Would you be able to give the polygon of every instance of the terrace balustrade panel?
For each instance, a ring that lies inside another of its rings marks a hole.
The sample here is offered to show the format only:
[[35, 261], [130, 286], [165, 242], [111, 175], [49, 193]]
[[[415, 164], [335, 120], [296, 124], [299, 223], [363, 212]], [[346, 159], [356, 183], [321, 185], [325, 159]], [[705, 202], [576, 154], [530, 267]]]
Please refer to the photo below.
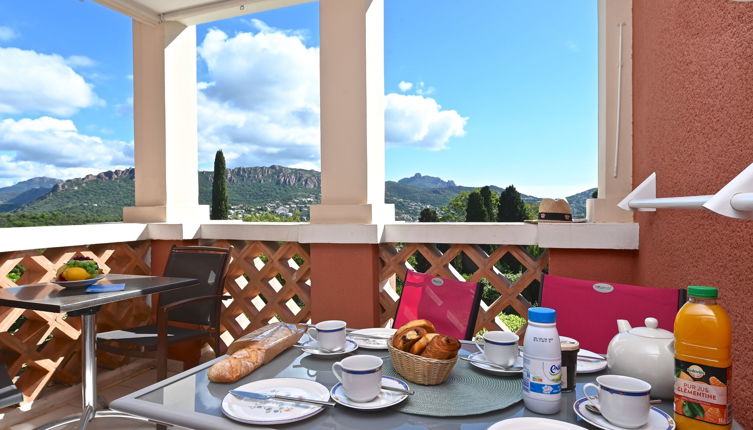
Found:
[[[19, 390], [23, 392], [25, 403], [35, 400], [50, 382], [77, 383], [81, 381], [80, 348], [81, 318], [53, 313], [0, 306], [0, 359], [8, 365], [8, 370]], [[54, 278], [57, 269], [74, 256], [85, 256], [94, 259], [105, 273], [119, 273], [148, 275], [151, 271], [148, 261], [150, 241], [76, 246], [38, 250], [28, 250], [0, 253], [0, 288], [7, 288], [25, 284], [48, 282]], [[137, 298], [126, 301], [104, 305], [97, 315], [97, 331], [105, 331], [119, 329], [142, 324], [150, 320], [152, 314], [146, 298]], [[124, 358], [107, 354], [99, 354], [100, 363], [113, 367], [123, 364]], [[14, 282], [8, 275], [19, 263], [25, 270], [23, 275]]]
[[[394, 316], [399, 298], [398, 291], [407, 270], [422, 270], [435, 275], [458, 279], [465, 279], [455, 267], [461, 265], [471, 282], [485, 281], [500, 295], [490, 303], [482, 301], [476, 326], [477, 331], [483, 329], [498, 330], [503, 324], [497, 315], [511, 309], [524, 316], [531, 303], [522, 295], [526, 289], [536, 287], [548, 265], [547, 251], [534, 259], [522, 245], [491, 246], [471, 244], [446, 245], [409, 243], [386, 243], [380, 245], [380, 282], [379, 287], [381, 323], [386, 323]], [[202, 245], [234, 246], [225, 285], [225, 293], [233, 298], [223, 301], [221, 320], [223, 341], [227, 344], [253, 330], [275, 320], [293, 323], [309, 322], [311, 313], [310, 253], [308, 245], [294, 242], [239, 240], [202, 240]], [[76, 383], [80, 381], [80, 318], [68, 318], [67, 315], [4, 307], [0, 311], [0, 357], [8, 366], [27, 402], [36, 399], [50, 382]], [[7, 252], [0, 254], [0, 288], [52, 280], [58, 267], [78, 254], [95, 259], [106, 273], [151, 274], [150, 259], [151, 240], [133, 242]], [[105, 305], [96, 318], [98, 331], [118, 329], [150, 322], [154, 317], [147, 297]], [[503, 261], [517, 263], [519, 278], [512, 280], [498, 268]], [[100, 363], [113, 367], [123, 364], [124, 359], [116, 356], [99, 354]], [[26, 268], [21, 278], [14, 282], [7, 276], [18, 263]]]
[[[402, 244], [382, 244], [380, 251], [381, 266], [380, 277], [380, 293], [381, 321], [384, 325], [395, 315], [399, 298], [398, 292], [408, 270], [416, 270], [442, 277], [477, 282], [484, 280], [499, 293], [498, 297], [488, 304], [484, 299], [488, 294], [483, 295], [475, 327], [476, 333], [482, 329], [499, 330], [505, 326], [499, 318], [500, 313], [513, 310], [518, 314], [525, 317], [532, 302], [524, 296], [524, 291], [539, 287], [543, 275], [548, 266], [549, 255], [546, 250], [536, 258], [529, 254], [524, 245], [503, 245], [495, 247], [487, 245], [467, 244], [438, 245], [432, 244], [400, 243]], [[518, 271], [513, 277], [499, 269], [503, 264], [516, 266]], [[461, 267], [466, 275], [471, 272], [467, 280], [456, 267]], [[521, 338], [525, 331], [525, 325], [517, 330]], [[538, 295], [529, 291], [529, 297]]]

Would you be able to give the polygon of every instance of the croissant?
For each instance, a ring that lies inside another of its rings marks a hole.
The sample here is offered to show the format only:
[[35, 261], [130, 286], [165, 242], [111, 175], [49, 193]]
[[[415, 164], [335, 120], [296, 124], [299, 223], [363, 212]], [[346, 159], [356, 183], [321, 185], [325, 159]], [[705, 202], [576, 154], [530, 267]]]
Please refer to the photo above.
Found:
[[427, 345], [421, 354], [422, 357], [444, 360], [452, 358], [456, 356], [458, 351], [461, 347], [460, 342], [456, 339], [448, 336], [440, 335], [434, 337]]
[[408, 328], [398, 331], [395, 335], [393, 339], [393, 345], [394, 347], [403, 351], [409, 351], [412, 346], [424, 336], [427, 332], [424, 328], [418, 327], [416, 328]]
[[411, 347], [409, 352], [412, 354], [419, 355], [422, 353], [428, 344], [434, 337], [439, 336], [439, 334], [435, 333], [428, 333], [422, 337]]
[[412, 328], [416, 328], [420, 327], [425, 329], [429, 333], [435, 333], [436, 331], [434, 325], [430, 321], [423, 319], [416, 319], [418, 320], [413, 320], [406, 323], [400, 327], [397, 332], [403, 331], [401, 330]]

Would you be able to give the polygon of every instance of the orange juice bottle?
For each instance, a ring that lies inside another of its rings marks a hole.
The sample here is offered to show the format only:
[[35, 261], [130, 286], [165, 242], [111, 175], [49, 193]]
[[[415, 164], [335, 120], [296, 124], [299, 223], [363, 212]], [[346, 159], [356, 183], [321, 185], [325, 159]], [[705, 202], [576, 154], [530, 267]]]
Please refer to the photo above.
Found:
[[679, 311], [675, 320], [675, 365], [674, 416], [678, 430], [730, 430], [732, 420], [728, 398], [728, 388], [731, 378], [731, 325], [728, 315], [721, 306], [716, 303], [718, 292], [717, 288], [701, 286], [690, 286], [688, 290], [689, 300]]

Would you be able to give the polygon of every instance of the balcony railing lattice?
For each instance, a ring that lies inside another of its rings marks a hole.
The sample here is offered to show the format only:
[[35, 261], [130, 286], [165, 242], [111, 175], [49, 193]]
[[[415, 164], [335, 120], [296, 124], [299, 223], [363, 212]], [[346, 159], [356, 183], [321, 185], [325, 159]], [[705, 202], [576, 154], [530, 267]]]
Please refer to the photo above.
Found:
[[[408, 269], [415, 270], [417, 265], [424, 272], [439, 276], [461, 280], [466, 280], [455, 266], [459, 266], [466, 273], [471, 273], [468, 281], [479, 282], [485, 279], [500, 295], [491, 303], [482, 302], [477, 320], [476, 331], [483, 329], [500, 330], [501, 324], [498, 315], [510, 307], [523, 317], [527, 314], [527, 310], [532, 304], [524, 295], [524, 291], [541, 281], [542, 276], [548, 265], [548, 253], [544, 252], [537, 259], [530, 255], [522, 245], [505, 245], [494, 248], [483, 245], [460, 244], [448, 245], [424, 244], [382, 244], [380, 251], [381, 265], [380, 278], [380, 300], [382, 325], [394, 317], [399, 297], [398, 291]], [[520, 271], [520, 277], [512, 282], [499, 268], [502, 264], [515, 267]], [[526, 327], [522, 327], [519, 332], [523, 332]], [[488, 254], [485, 248], [491, 250]]]
[[[80, 318], [67, 318], [68, 315], [6, 307], [0, 307], [0, 359], [7, 364], [9, 372], [18, 388], [23, 392], [26, 402], [35, 400], [50, 381], [57, 381], [69, 384], [77, 383], [81, 380], [80, 361]], [[93, 258], [106, 273], [151, 274], [147, 259], [150, 246], [150, 241], [134, 242], [21, 251], [0, 253], [0, 289], [23, 284], [47, 282], [53, 279], [57, 268], [76, 255], [81, 255]], [[97, 331], [105, 331], [143, 324], [151, 315], [145, 298], [138, 298], [122, 302], [105, 305], [97, 315]], [[14, 282], [7, 276], [19, 263], [25, 270], [21, 278]], [[101, 362], [113, 366], [122, 364], [122, 358], [107, 355], [100, 357]]]

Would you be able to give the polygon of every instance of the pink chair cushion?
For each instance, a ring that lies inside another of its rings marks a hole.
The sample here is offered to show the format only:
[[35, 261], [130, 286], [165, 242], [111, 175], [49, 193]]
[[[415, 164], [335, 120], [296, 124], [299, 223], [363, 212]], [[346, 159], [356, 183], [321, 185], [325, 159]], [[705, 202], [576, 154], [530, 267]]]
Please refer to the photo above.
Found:
[[546, 275], [544, 280], [541, 306], [552, 308], [557, 311], [557, 328], [560, 335], [574, 338], [580, 342], [581, 348], [600, 353], [606, 353], [609, 342], [618, 333], [616, 319], [627, 319], [633, 327], [644, 326], [645, 317], [654, 317], [659, 321], [659, 327], [673, 332], [674, 319], [678, 309], [680, 290], [672, 289], [643, 287], [616, 283], [601, 283], [613, 286], [613, 291], [608, 293], [599, 292], [594, 287], [598, 282]]
[[[464, 282], [452, 279], [438, 277], [408, 270], [393, 327], [398, 328], [411, 320], [420, 319], [426, 319], [433, 323], [438, 333], [460, 339], [466, 339], [469, 322], [474, 309], [474, 302], [477, 284], [470, 282]], [[475, 325], [475, 316], [470, 323]]]

